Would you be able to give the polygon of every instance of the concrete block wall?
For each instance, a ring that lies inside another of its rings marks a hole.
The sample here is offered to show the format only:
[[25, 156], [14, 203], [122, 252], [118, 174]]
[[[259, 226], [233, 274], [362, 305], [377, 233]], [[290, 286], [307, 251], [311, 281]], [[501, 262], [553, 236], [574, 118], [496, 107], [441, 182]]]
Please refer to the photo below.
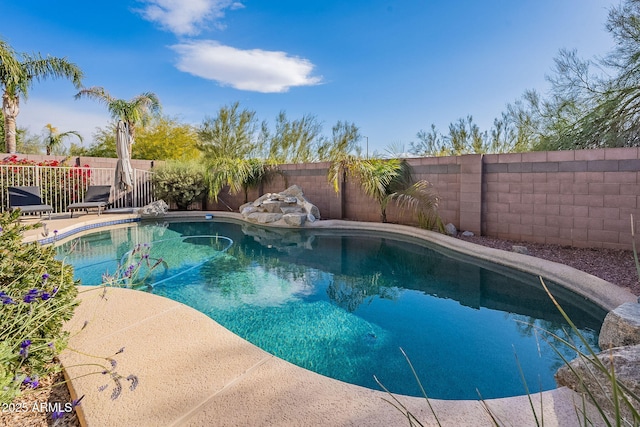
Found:
[[[290, 186], [295, 184], [301, 187], [306, 197], [319, 208], [323, 218], [344, 218], [342, 202], [343, 194], [335, 192], [332, 186], [327, 180], [328, 163], [311, 163], [307, 164], [290, 164], [280, 165], [283, 175], [275, 175], [270, 181], [265, 183], [259, 188], [253, 188], [248, 190], [248, 200], [253, 201], [263, 194], [268, 193], [278, 193]], [[213, 200], [207, 200], [206, 208], [210, 210], [229, 210], [227, 205], [237, 212], [238, 207], [244, 203], [244, 193], [230, 194], [227, 189], [221, 192], [217, 203]]]
[[[575, 246], [631, 249], [630, 215], [634, 214], [636, 229], [640, 229], [640, 148], [613, 148], [611, 149], [478, 155], [407, 159], [413, 169], [415, 180], [428, 180], [440, 196], [439, 212], [444, 222], [451, 222], [461, 230], [469, 230], [475, 233], [504, 239]], [[311, 202], [318, 206], [323, 218], [380, 222], [380, 207], [376, 202], [364, 194], [356, 180], [349, 178], [341, 185], [342, 190], [338, 195], [327, 180], [327, 162], [314, 164], [282, 165], [287, 181], [279, 177], [259, 189], [250, 191], [249, 201], [266, 192], [278, 192], [293, 184], [299, 185]], [[416, 224], [416, 219], [391, 206], [386, 210], [389, 222]], [[222, 199], [235, 209], [242, 203], [243, 195], [223, 195]], [[209, 202], [207, 209], [227, 209]]]
[[342, 193], [336, 193], [332, 186], [327, 180], [327, 175], [329, 163], [323, 162], [324, 163], [300, 164], [290, 164], [281, 166], [286, 178], [286, 184], [282, 178], [275, 179], [268, 185], [264, 185], [264, 192], [279, 192], [287, 187], [295, 184], [302, 188], [306, 198], [318, 207], [323, 218], [342, 218], [344, 214], [343, 210]]
[[638, 148], [613, 148], [607, 149], [488, 155], [483, 156], [482, 211], [482, 234], [506, 239], [565, 245], [577, 247], [598, 247], [630, 250], [631, 238], [630, 214], [640, 220], [640, 162]]
[[[414, 180], [426, 180], [432, 184], [440, 199], [438, 212], [446, 223], [451, 222], [458, 226], [460, 223], [460, 183], [461, 179], [460, 170], [460, 157], [450, 156], [452, 157], [437, 157], [410, 159], [407, 160], [413, 170]], [[389, 220], [392, 221], [396, 219], [390, 217]]]

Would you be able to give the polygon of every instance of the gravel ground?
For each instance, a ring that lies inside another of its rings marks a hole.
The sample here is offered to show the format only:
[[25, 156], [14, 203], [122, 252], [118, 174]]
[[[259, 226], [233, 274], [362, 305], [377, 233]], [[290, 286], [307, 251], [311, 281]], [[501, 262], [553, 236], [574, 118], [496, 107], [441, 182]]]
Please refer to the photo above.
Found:
[[630, 290], [635, 295], [640, 296], [640, 285], [632, 251], [605, 249], [576, 248], [565, 246], [510, 241], [482, 236], [463, 237], [459, 239], [490, 247], [510, 251], [514, 245], [525, 246], [528, 250], [530, 255], [540, 258], [564, 264], [593, 275]]
[[[636, 295], [640, 295], [640, 285], [632, 251], [576, 248], [554, 245], [508, 241], [483, 236], [460, 237], [458, 238], [480, 245], [510, 251], [514, 245], [527, 247], [529, 255], [565, 264], [626, 288]], [[0, 426], [20, 427], [25, 426], [55, 426], [76, 427], [81, 426], [74, 412], [67, 414], [60, 420], [51, 420], [46, 412], [28, 410], [22, 411], [4, 412], [0, 413]], [[63, 404], [72, 401], [66, 386], [57, 386], [43, 389], [35, 393], [31, 393], [14, 402], [23, 406], [20, 407], [32, 409], [34, 405], [43, 402], [59, 402]], [[47, 385], [57, 382], [63, 381], [62, 373], [53, 378], [42, 379], [41, 383]]]
[[[0, 426], [15, 427], [45, 427], [49, 426], [62, 427], [80, 427], [79, 421], [76, 415], [75, 411], [64, 412], [64, 405], [73, 402], [66, 384], [58, 385], [52, 385], [64, 382], [64, 377], [62, 372], [51, 377], [39, 379], [40, 387], [32, 392], [26, 393], [7, 407], [3, 406], [0, 412]], [[61, 419], [51, 420], [51, 411], [46, 410], [48, 405], [50, 409], [57, 404], [64, 414]]]

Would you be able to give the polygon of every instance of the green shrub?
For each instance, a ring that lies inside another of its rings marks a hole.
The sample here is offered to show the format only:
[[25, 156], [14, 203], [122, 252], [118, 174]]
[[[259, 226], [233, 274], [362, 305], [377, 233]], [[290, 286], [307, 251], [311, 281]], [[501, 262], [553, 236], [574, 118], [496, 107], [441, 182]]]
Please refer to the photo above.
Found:
[[51, 361], [65, 347], [68, 334], [62, 330], [63, 323], [72, 317], [77, 302], [76, 297], [77, 291], [73, 277], [73, 268], [55, 259], [55, 251], [53, 247], [42, 247], [38, 243], [22, 244], [23, 232], [36, 226], [22, 225], [19, 221], [20, 212], [0, 214], [0, 402], [7, 402], [20, 393], [21, 389], [37, 387], [37, 379], [58, 370], [59, 366]]
[[186, 210], [190, 204], [205, 196], [206, 185], [204, 169], [196, 162], [183, 161], [181, 162], [168, 162], [164, 166], [158, 167], [153, 176], [153, 180], [155, 196], [168, 202], [174, 202], [179, 210]]

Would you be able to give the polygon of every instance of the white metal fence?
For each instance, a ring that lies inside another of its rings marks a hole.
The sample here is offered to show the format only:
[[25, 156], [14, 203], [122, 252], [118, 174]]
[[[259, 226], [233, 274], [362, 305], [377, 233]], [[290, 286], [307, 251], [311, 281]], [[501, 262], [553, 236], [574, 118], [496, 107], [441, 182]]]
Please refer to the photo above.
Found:
[[155, 200], [151, 178], [153, 172], [133, 169], [133, 189], [128, 192], [113, 187], [115, 172], [114, 168], [66, 167], [30, 165], [0, 165], [0, 211], [5, 211], [9, 208], [8, 187], [13, 186], [39, 186], [44, 203], [52, 206], [55, 212], [65, 212], [68, 205], [75, 202], [81, 202], [89, 185], [112, 185], [110, 208], [140, 207], [144, 206]]

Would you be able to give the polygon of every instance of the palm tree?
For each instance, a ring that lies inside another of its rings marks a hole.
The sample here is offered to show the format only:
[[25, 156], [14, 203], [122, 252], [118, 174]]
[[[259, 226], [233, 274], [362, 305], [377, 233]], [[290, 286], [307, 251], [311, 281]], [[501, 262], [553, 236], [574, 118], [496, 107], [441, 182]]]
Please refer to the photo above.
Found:
[[381, 219], [383, 223], [387, 222], [386, 210], [390, 202], [395, 201], [402, 212], [408, 210], [417, 214], [420, 224], [431, 229], [441, 229], [442, 222], [437, 214], [438, 198], [430, 183], [423, 180], [413, 183], [410, 165], [405, 160], [395, 159], [381, 159], [377, 158], [365, 159], [352, 155], [346, 155], [342, 154], [331, 162], [328, 172], [328, 180], [333, 184], [335, 191], [339, 193], [339, 185], [340, 177], [352, 177], [359, 181], [363, 191], [379, 203], [381, 211]]
[[7, 153], [16, 153], [16, 119], [20, 111], [19, 106], [20, 97], [27, 98], [30, 87], [34, 79], [39, 81], [51, 77], [62, 77], [70, 79], [75, 87], [81, 87], [82, 71], [74, 64], [64, 58], [50, 57], [52, 56], [43, 57], [39, 54], [28, 55], [24, 53], [20, 54], [16, 53], [14, 49], [4, 41], [0, 40], [0, 86], [3, 92], [2, 99], [2, 110], [4, 117], [5, 145]]
[[156, 94], [150, 92], [146, 92], [136, 96], [129, 101], [112, 97], [103, 87], [93, 87], [80, 90], [75, 96], [76, 100], [85, 97], [94, 99], [106, 105], [113, 119], [123, 121], [128, 129], [129, 139], [129, 152], [131, 152], [131, 144], [133, 144], [135, 137], [135, 129], [138, 124], [145, 125], [150, 120], [152, 115], [161, 113], [161, 105]]
[[46, 154], [50, 155], [53, 149], [61, 145], [63, 140], [71, 135], [75, 135], [82, 143], [83, 139], [82, 136], [76, 131], [70, 131], [59, 133], [57, 129], [50, 124], [48, 124], [44, 127], [47, 129], [48, 133], [45, 137]]

